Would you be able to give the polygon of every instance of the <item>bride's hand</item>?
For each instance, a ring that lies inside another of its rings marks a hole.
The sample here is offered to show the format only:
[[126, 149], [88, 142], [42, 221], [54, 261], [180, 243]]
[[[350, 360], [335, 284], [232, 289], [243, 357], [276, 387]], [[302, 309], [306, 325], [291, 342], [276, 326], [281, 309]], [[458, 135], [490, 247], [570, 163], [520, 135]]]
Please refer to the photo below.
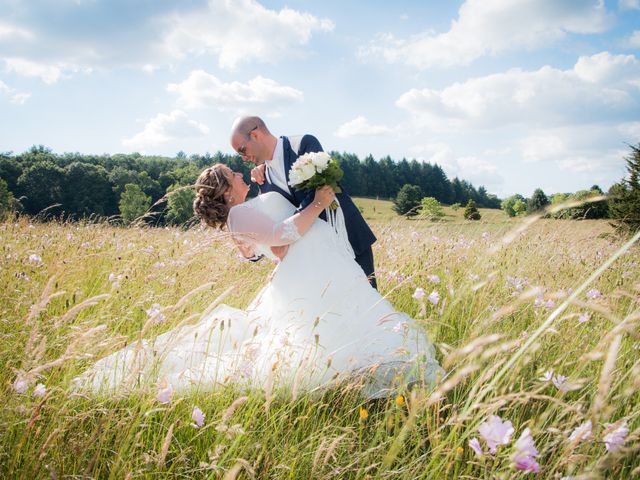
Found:
[[273, 254], [279, 258], [282, 261], [286, 255], [288, 251], [289, 245], [284, 245], [282, 246], [273, 246], [270, 248]]
[[266, 165], [262, 164], [255, 167], [251, 170], [251, 181], [258, 184], [258, 185], [262, 185], [265, 181], [265, 173]]
[[335, 193], [333, 189], [329, 186], [324, 186], [316, 189], [314, 198], [313, 205], [323, 210], [327, 208], [335, 199]]

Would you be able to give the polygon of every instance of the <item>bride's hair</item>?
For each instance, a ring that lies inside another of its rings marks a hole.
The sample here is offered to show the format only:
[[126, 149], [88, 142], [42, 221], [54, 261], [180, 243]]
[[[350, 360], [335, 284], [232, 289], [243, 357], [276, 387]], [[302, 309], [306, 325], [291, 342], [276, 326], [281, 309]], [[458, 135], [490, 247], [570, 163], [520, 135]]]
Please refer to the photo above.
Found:
[[214, 228], [221, 228], [225, 225], [229, 211], [229, 208], [225, 201], [223, 195], [230, 187], [229, 181], [221, 170], [222, 164], [216, 164], [202, 171], [196, 182], [195, 187], [196, 196], [193, 202], [193, 210], [195, 215], [199, 218], [202, 223]]

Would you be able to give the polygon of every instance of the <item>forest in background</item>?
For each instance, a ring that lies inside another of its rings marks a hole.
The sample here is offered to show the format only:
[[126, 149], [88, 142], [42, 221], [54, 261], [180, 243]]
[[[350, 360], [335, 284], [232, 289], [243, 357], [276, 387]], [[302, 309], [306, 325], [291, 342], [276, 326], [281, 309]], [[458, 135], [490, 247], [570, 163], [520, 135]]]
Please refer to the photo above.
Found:
[[[193, 183], [203, 169], [215, 163], [223, 163], [242, 173], [249, 184], [250, 164], [241, 160], [239, 156], [221, 153], [188, 156], [180, 151], [175, 158], [134, 154], [95, 155], [75, 153], [57, 154], [40, 144], [19, 155], [12, 152], [0, 153], [0, 176], [15, 201], [18, 211], [28, 214], [70, 219], [93, 217], [128, 216], [123, 202], [136, 206], [129, 216], [137, 217], [143, 205], [148, 209], [169, 192]], [[467, 181], [457, 178], [450, 180], [440, 166], [406, 159], [395, 161], [388, 156], [378, 160], [370, 156], [360, 160], [355, 154], [330, 152], [339, 162], [345, 173], [341, 186], [352, 196], [392, 199], [406, 183], [418, 186], [424, 196], [433, 197], [443, 204], [466, 203], [471, 199], [481, 208], [500, 208], [500, 200], [481, 186], [477, 188]], [[154, 208], [153, 224], [179, 224], [185, 221], [184, 214], [177, 215], [176, 204], [187, 205], [190, 191], [169, 197], [169, 210], [163, 201]], [[258, 191], [253, 185], [251, 195]]]

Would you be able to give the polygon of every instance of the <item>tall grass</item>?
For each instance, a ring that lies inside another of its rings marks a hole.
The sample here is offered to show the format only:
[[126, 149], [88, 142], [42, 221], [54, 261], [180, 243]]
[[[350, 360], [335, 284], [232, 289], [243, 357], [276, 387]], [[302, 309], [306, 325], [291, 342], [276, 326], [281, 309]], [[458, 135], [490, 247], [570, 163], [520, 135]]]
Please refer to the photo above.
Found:
[[[241, 262], [227, 239], [208, 230], [118, 228], [103, 224], [30, 223], [26, 218], [1, 225], [0, 361], [3, 402], [0, 418], [0, 478], [403, 478], [517, 478], [526, 474], [514, 468], [515, 441], [528, 426], [539, 452], [540, 478], [629, 478], [640, 474], [640, 333], [640, 249], [614, 237], [605, 221], [570, 222], [542, 220], [530, 223], [488, 222], [435, 224], [417, 221], [372, 223], [379, 239], [374, 249], [381, 292], [397, 307], [418, 319], [438, 348], [440, 361], [449, 375], [434, 389], [415, 389], [384, 401], [363, 402], [356, 391], [339, 388], [292, 398], [278, 392], [246, 391], [232, 385], [174, 396], [168, 405], [158, 402], [156, 388], [129, 395], [90, 397], [70, 390], [70, 381], [96, 359], [142, 336], [151, 337], [182, 323], [195, 322], [215, 299], [243, 309], [268, 278], [272, 265]], [[491, 456], [477, 429], [493, 414], [513, 423], [512, 438]], [[630, 429], [619, 451], [609, 452], [603, 438], [623, 421]], [[572, 431], [591, 419], [593, 433], [583, 441], [569, 441]], [[412, 297], [417, 287], [439, 294], [438, 304]], [[196, 429], [191, 416], [196, 405], [205, 415], [204, 425]], [[471, 438], [480, 438], [484, 453], [480, 457], [468, 446]]]

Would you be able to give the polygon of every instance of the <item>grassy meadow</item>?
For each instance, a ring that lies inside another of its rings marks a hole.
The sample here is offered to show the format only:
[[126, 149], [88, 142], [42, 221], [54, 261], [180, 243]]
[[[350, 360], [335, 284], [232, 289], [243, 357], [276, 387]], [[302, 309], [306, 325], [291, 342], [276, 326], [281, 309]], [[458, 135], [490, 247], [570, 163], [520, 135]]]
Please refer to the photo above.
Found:
[[[355, 391], [335, 388], [318, 394], [301, 394], [294, 398], [267, 391], [244, 391], [234, 386], [174, 395], [169, 403], [160, 403], [155, 386], [134, 394], [93, 397], [70, 390], [71, 380], [98, 358], [138, 338], [149, 338], [182, 323], [195, 322], [220, 301], [243, 309], [267, 280], [273, 266], [265, 261], [254, 264], [240, 260], [227, 237], [210, 229], [122, 228], [105, 224], [37, 223], [25, 218], [0, 224], [0, 319], [1, 349], [0, 478], [220, 478], [297, 479], [588, 478], [631, 478], [640, 476], [640, 248], [616, 237], [606, 221], [509, 220], [499, 211], [482, 210], [482, 221], [464, 221], [461, 208], [437, 222], [399, 218], [391, 212], [390, 202], [357, 199], [379, 240], [374, 246], [380, 291], [399, 309], [416, 318], [429, 333], [448, 376], [434, 389], [403, 391], [389, 401], [363, 402]], [[495, 453], [483, 435], [493, 415], [510, 422], [514, 430], [495, 436]], [[538, 474], [516, 469], [523, 450], [540, 465]], [[196, 406], [205, 416], [198, 429], [192, 415]], [[537, 453], [526, 447], [527, 428]], [[469, 446], [477, 438], [482, 454]]]

